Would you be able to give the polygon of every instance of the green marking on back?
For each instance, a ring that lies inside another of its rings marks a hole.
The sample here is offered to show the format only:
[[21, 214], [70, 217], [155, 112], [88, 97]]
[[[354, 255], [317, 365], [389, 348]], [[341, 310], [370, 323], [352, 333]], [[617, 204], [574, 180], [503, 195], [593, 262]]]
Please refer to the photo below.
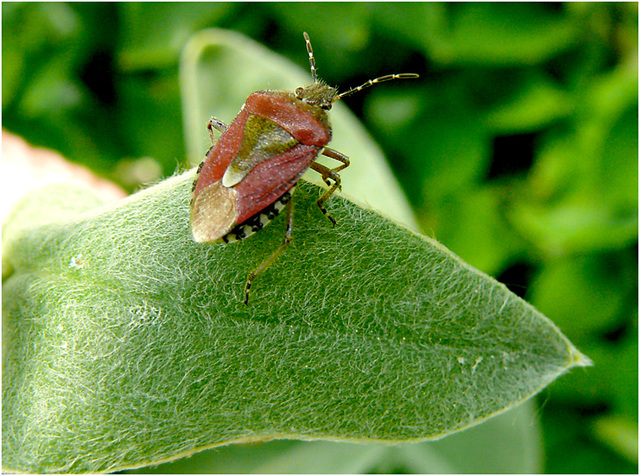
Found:
[[229, 165], [222, 179], [224, 187], [232, 187], [242, 180], [255, 166], [294, 147], [299, 142], [284, 129], [268, 119], [253, 114], [247, 119], [241, 144], [238, 153]]

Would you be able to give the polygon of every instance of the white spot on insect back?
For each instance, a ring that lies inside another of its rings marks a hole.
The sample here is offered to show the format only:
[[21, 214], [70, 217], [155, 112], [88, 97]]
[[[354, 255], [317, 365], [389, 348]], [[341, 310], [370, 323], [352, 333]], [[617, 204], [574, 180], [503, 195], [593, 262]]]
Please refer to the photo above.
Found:
[[230, 166], [225, 172], [222, 178], [222, 185], [225, 187], [230, 188], [234, 186], [240, 182], [246, 175], [246, 171], [236, 169]]

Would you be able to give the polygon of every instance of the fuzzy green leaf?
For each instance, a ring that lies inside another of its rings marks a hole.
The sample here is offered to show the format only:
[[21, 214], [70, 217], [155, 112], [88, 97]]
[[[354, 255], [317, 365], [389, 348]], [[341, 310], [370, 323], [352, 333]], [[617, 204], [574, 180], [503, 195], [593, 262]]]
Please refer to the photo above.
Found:
[[92, 199], [70, 188], [50, 188], [30, 196], [4, 228], [3, 253], [14, 271], [3, 286], [3, 459], [6, 469], [36, 472], [102, 472], [142, 466], [184, 456], [212, 446], [276, 438], [398, 442], [435, 439], [477, 423], [524, 401], [571, 367], [589, 363], [547, 318], [495, 281], [465, 264], [444, 247], [338, 197], [326, 203], [339, 225], [334, 230], [314, 204], [322, 191], [304, 182], [297, 189], [294, 243], [278, 262], [255, 281], [250, 306], [242, 305], [245, 276], [282, 241], [283, 223], [281, 219], [253, 237], [233, 245], [193, 243], [189, 227], [189, 201], [193, 170], [116, 203], [83, 212]]

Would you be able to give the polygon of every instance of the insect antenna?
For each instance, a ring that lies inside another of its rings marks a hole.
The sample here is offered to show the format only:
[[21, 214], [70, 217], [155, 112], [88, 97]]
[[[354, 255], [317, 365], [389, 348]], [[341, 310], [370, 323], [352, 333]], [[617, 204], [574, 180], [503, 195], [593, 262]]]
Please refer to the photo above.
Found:
[[372, 79], [357, 87], [351, 89], [338, 95], [333, 101], [334, 102], [342, 98], [353, 94], [379, 83], [393, 80], [398, 79], [404, 79], [419, 78], [419, 74], [409, 73], [401, 73], [399, 74], [391, 74]]
[[311, 73], [314, 84], [318, 81], [317, 76], [314, 56], [309, 36], [305, 31], [303, 34], [305, 39], [306, 47], [308, 53], [311, 70]]

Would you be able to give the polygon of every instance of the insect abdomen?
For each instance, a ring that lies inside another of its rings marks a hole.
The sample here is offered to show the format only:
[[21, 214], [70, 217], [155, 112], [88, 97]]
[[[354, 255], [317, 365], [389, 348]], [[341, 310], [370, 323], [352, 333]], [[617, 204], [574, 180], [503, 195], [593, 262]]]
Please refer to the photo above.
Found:
[[263, 228], [279, 215], [286, 205], [291, 200], [291, 196], [296, 186], [294, 186], [273, 203], [254, 215], [244, 222], [237, 225], [228, 233], [221, 238], [226, 243], [230, 243], [241, 240], [257, 232]]

